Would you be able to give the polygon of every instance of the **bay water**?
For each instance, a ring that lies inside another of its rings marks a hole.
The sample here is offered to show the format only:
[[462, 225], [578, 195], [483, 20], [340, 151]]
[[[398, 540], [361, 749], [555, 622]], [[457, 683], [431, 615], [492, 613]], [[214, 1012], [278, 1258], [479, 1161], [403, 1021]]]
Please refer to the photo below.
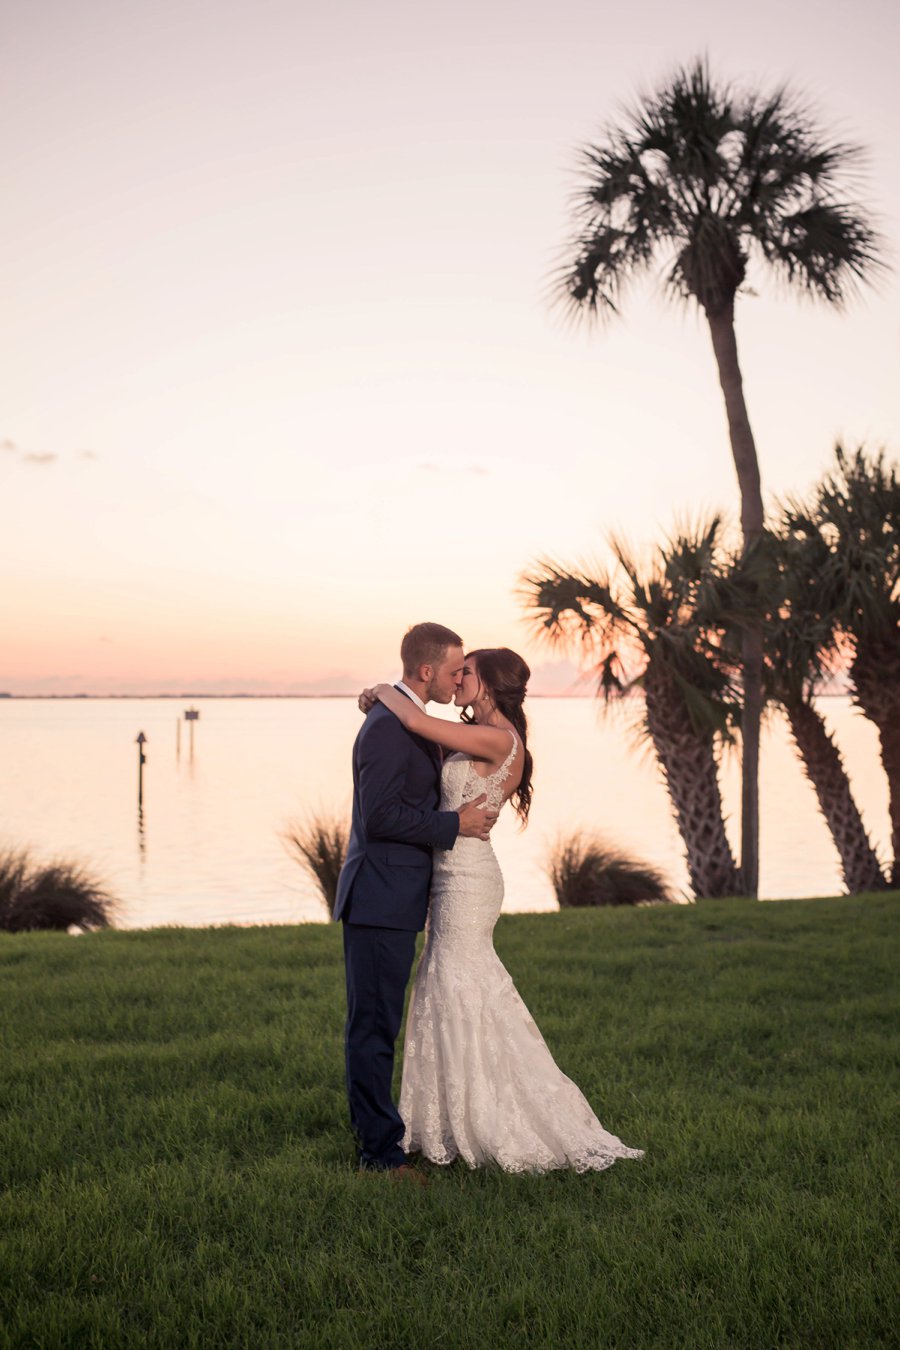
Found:
[[[168, 699], [0, 699], [0, 848], [27, 846], [38, 860], [58, 858], [83, 862], [120, 897], [119, 927], [324, 921], [329, 916], [314, 884], [289, 855], [280, 836], [291, 821], [312, 811], [349, 816], [351, 797], [351, 747], [361, 720], [354, 698], [203, 698], [192, 701]], [[581, 829], [661, 868], [679, 895], [687, 897], [687, 874], [679, 837], [653, 752], [634, 743], [634, 707], [606, 712], [591, 698], [535, 698], [529, 701], [530, 745], [535, 758], [534, 799], [529, 827], [521, 832], [511, 806], [504, 810], [492, 837], [506, 883], [504, 908], [507, 912], [553, 910], [556, 906], [546, 867], [555, 839]], [[835, 894], [842, 891], [838, 858], [782, 718], [773, 715], [763, 731], [761, 782], [761, 895], [769, 899]], [[883, 854], [889, 838], [886, 789], [875, 730], [843, 696], [820, 699], [819, 706], [842, 749], [862, 815]], [[739, 846], [740, 765], [737, 754], [723, 764], [722, 782], [732, 844]], [[142, 811], [137, 802], [139, 731], [146, 736]], [[187, 709], [199, 711], [191, 738]]]

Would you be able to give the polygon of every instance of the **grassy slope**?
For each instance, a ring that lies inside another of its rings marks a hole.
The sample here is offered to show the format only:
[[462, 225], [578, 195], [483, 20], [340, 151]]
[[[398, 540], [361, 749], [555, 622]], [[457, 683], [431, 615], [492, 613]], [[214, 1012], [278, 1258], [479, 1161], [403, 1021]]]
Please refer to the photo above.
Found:
[[457, 1166], [435, 1174], [424, 1192], [353, 1171], [341, 1076], [342, 968], [337, 927], [111, 933], [76, 939], [47, 935], [0, 939], [1, 1103], [0, 1346], [517, 1346], [850, 1347], [891, 1344], [889, 1075], [896, 896], [810, 902], [710, 902], [695, 907], [502, 918], [496, 944], [562, 1067], [579, 1082], [606, 1126], [648, 1154], [602, 1174], [514, 1177]]

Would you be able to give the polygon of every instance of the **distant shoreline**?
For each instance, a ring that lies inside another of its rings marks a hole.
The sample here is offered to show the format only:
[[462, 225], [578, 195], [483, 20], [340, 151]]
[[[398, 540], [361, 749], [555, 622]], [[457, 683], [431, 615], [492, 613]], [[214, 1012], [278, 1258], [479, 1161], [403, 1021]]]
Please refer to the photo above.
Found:
[[[358, 693], [233, 693], [229, 694], [192, 692], [166, 693], [151, 692], [143, 693], [97, 694], [80, 693], [74, 694], [17, 694], [0, 691], [0, 701], [57, 701], [122, 700], [190, 700], [307, 699], [358, 699]], [[528, 698], [595, 698], [596, 694], [533, 693]]]
[[18, 694], [0, 691], [0, 701], [49, 701], [126, 700], [165, 699], [171, 700], [200, 699], [306, 699], [333, 698], [357, 698], [358, 694], [342, 693], [203, 693], [190, 691], [174, 693], [146, 692], [142, 693], [106, 693], [102, 694], [82, 693]]
[[[257, 693], [249, 692], [227, 693], [205, 693], [188, 691], [176, 693], [161, 693], [157, 692], [105, 694], [79, 693], [22, 694], [0, 691], [0, 701], [84, 701], [209, 700], [262, 700], [357, 699], [357, 693]], [[576, 693], [535, 693], [528, 694], [529, 699], [585, 699], [596, 700], [596, 692]], [[850, 691], [841, 689], [816, 693], [816, 698], [846, 697]]]

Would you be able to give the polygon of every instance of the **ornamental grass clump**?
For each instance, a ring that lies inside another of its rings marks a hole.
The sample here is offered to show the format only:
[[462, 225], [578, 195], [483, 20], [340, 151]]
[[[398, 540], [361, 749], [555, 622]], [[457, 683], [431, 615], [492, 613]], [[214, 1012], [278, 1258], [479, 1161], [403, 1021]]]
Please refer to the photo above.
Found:
[[546, 870], [552, 883], [560, 908], [627, 905], [650, 903], [673, 903], [674, 897], [661, 872], [649, 864], [630, 857], [595, 838], [578, 833], [558, 840], [554, 846]]
[[0, 930], [12, 933], [76, 928], [90, 930], [111, 927], [117, 902], [109, 891], [80, 864], [60, 861], [40, 865], [33, 861], [26, 850], [18, 849], [0, 853]]
[[348, 846], [349, 827], [343, 820], [326, 814], [311, 812], [304, 818], [290, 823], [283, 833], [282, 838], [289, 853], [304, 869], [315, 882], [327, 907], [331, 910], [335, 902], [338, 880]]

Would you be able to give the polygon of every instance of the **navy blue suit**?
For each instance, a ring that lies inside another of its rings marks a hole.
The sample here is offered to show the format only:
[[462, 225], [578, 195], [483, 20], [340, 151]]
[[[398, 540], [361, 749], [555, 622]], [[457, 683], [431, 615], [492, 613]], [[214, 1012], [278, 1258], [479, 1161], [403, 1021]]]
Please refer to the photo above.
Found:
[[395, 1043], [402, 1018], [404, 996], [415, 949], [416, 933], [425, 926], [432, 866], [432, 848], [451, 849], [460, 829], [458, 812], [439, 812], [441, 749], [408, 731], [394, 714], [379, 702], [368, 714], [353, 747], [353, 810], [348, 850], [339, 880], [333, 918], [343, 920], [348, 1012], [345, 1041], [346, 1073], [351, 1122], [358, 1141], [360, 1166], [388, 1170], [407, 1161], [401, 1146], [404, 1127], [391, 1095]]

